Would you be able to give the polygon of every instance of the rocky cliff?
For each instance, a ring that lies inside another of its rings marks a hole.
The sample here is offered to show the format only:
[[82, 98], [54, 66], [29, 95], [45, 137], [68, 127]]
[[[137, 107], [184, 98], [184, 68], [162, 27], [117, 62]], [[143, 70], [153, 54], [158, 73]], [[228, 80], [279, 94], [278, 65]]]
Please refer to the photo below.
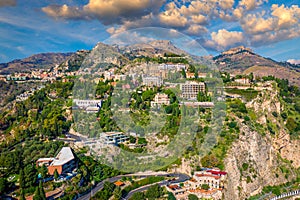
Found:
[[[280, 113], [285, 108], [280, 102], [275, 85], [273, 90], [264, 90], [260, 96], [247, 104], [247, 108], [255, 112], [257, 119], [255, 123], [257, 126], [240, 122], [240, 135], [237, 141], [234, 142], [231, 148], [228, 152], [225, 161], [225, 167], [228, 174], [228, 178], [226, 184], [225, 194], [225, 199], [244, 199], [260, 193], [264, 186], [273, 185], [279, 185], [295, 179], [297, 176], [296, 168], [300, 166], [299, 159], [300, 153], [299, 140], [292, 140], [285, 127], [280, 117], [275, 117], [271, 114], [274, 112]], [[266, 127], [268, 123], [272, 123], [278, 128], [275, 133], [270, 133]], [[258, 129], [259, 126], [263, 128]]]

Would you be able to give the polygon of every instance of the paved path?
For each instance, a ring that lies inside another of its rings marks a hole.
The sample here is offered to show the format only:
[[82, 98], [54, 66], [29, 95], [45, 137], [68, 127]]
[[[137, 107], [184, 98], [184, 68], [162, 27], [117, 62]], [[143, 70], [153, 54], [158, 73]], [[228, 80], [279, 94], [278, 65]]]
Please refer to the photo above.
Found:
[[[177, 179], [171, 181], [167, 181], [165, 180], [158, 183], [157, 184], [161, 185], [161, 186], [170, 184], [182, 182], [190, 179], [191, 178], [187, 175], [186, 174], [174, 173], [156, 172], [152, 172], [146, 173], [148, 172], [144, 173], [140, 173], [123, 175], [116, 176], [102, 181], [99, 183], [92, 189], [88, 192], [77, 198], [77, 200], [88, 200], [96, 193], [103, 188], [105, 182], [107, 181], [112, 183], [115, 182], [123, 177], [127, 177], [136, 176], [141, 178], [145, 177], [156, 176], [173, 177], [177, 177]], [[152, 184], [151, 185], [147, 185], [136, 189], [129, 192], [125, 198], [125, 199], [129, 199], [134, 193], [144, 191], [148, 189]]]
[[178, 179], [171, 181], [169, 181], [165, 180], [158, 183], [156, 183], [144, 186], [136, 189], [129, 192], [125, 198], [127, 200], [135, 193], [137, 192], [141, 192], [146, 190], [150, 187], [155, 184], [157, 184], [161, 186], [163, 186], [171, 184], [183, 182], [188, 180], [191, 178], [187, 175], [183, 174], [169, 174], [165, 176], [175, 177], [179, 178]]

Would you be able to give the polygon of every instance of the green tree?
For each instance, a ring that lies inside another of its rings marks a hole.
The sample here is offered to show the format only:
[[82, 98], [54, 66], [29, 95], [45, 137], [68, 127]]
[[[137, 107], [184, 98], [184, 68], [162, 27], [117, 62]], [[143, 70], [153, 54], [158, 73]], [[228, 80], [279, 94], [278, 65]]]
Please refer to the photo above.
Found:
[[198, 197], [197, 196], [193, 194], [189, 194], [188, 196], [188, 200], [198, 200]]
[[176, 198], [172, 192], [168, 192], [168, 200], [176, 200]]
[[48, 170], [46, 166], [44, 165], [41, 167], [40, 167], [38, 171], [39, 171], [42, 177], [42, 178], [46, 178], [47, 174], [48, 174]]
[[29, 164], [25, 166], [24, 171], [24, 183], [25, 187], [30, 187], [34, 186], [37, 180], [37, 170], [36, 170], [34, 165], [30, 164]]
[[20, 192], [20, 196], [19, 200], [26, 200], [24, 191], [21, 187]]
[[55, 169], [54, 174], [54, 179], [57, 180], [58, 180], [59, 176], [57, 169]]
[[185, 69], [182, 69], [181, 73], [182, 73], [183, 78], [186, 78], [186, 74]]
[[218, 158], [215, 155], [212, 154], [204, 156], [201, 160], [201, 165], [204, 167], [214, 167], [218, 166], [219, 162]]
[[33, 198], [33, 200], [42, 200], [41, 196], [40, 195], [40, 191], [39, 187], [36, 187]]
[[208, 190], [210, 188], [208, 184], [202, 184], [201, 187], [201, 189]]
[[157, 184], [150, 186], [148, 190], [147, 190], [145, 195], [149, 200], [152, 199], [156, 199], [162, 196], [163, 192], [163, 189]]
[[290, 132], [292, 132], [296, 129], [297, 125], [294, 119], [290, 117], [287, 119], [286, 126]]
[[39, 184], [39, 192], [41, 200], [46, 200], [46, 196], [43, 186], [42, 181], [40, 181]]
[[3, 194], [5, 192], [6, 186], [6, 179], [2, 177], [0, 179], [0, 194]]
[[19, 184], [20, 188], [24, 188], [25, 187], [24, 180], [24, 173], [22, 169], [21, 168], [19, 175]]
[[114, 191], [113, 192], [114, 198], [117, 200], [121, 199], [122, 195], [122, 192], [120, 187], [116, 187]]
[[131, 200], [145, 200], [146, 199], [144, 193], [140, 192], [136, 192], [138, 193], [134, 193], [130, 199]]

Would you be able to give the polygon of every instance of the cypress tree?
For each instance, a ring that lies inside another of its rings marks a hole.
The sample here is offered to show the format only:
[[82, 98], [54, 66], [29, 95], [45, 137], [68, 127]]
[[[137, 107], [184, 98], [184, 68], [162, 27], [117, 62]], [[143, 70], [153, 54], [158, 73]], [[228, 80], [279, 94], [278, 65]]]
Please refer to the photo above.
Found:
[[40, 181], [39, 184], [39, 191], [41, 200], [46, 200], [46, 196], [43, 186], [42, 181]]

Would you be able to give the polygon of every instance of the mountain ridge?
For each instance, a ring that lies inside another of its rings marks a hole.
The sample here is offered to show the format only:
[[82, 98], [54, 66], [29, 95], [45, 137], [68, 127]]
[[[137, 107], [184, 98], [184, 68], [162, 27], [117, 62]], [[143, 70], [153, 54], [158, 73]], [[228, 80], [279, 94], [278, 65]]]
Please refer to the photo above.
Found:
[[35, 54], [25, 58], [21, 59], [16, 59], [6, 63], [0, 63], [0, 74], [7, 74], [17, 72], [29, 71], [32, 69], [49, 69], [54, 65], [59, 65], [69, 57], [75, 53], [70, 52], [64, 53], [54, 53], [50, 52], [48, 53], [43, 53]]
[[252, 50], [248, 48], [242, 46], [233, 48], [221, 53], [220, 55], [213, 57], [213, 60], [218, 67], [221, 71], [225, 71], [234, 74], [247, 74], [252, 73], [256, 76], [262, 77], [263, 76], [267, 76], [271, 75], [281, 79], [288, 79], [291, 84], [295, 85], [300, 86], [300, 66], [291, 64], [287, 62], [278, 62], [270, 58], [266, 58], [256, 53]]
[[[213, 61], [219, 69], [221, 71], [225, 71], [234, 74], [243, 74], [252, 73], [256, 76], [262, 77], [271, 75], [283, 79], [288, 79], [290, 83], [295, 85], [300, 86], [300, 65], [296, 65], [288, 62], [278, 62], [270, 58], [266, 58], [256, 53], [251, 49], [243, 46], [239, 46], [230, 49], [212, 58]], [[91, 51], [85, 50], [85, 53], [80, 53], [84, 50], [71, 53], [46, 53], [36, 54], [23, 59], [17, 59], [7, 63], [0, 63], [0, 74], [8, 74], [10, 73], [27, 71], [33, 69], [49, 69], [56, 65], [68, 65], [74, 63], [80, 65], [85, 56]], [[169, 40], [156, 40], [145, 43], [123, 46], [113, 45], [109, 45], [99, 42], [93, 49], [99, 47], [104, 48], [109, 47], [110, 51], [122, 54], [128, 58], [133, 58], [136, 56], [162, 56], [166, 53], [174, 53], [178, 55], [189, 55], [185, 51], [178, 48]], [[78, 66], [74, 69], [76, 69], [80, 66]]]

